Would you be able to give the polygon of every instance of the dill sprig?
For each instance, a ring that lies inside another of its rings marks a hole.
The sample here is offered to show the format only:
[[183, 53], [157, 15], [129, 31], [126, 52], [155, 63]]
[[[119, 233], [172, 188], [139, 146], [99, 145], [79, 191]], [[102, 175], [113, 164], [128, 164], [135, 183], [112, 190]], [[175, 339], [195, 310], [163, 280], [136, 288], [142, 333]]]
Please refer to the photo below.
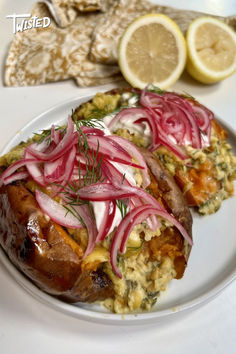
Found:
[[[120, 211], [122, 219], [124, 218], [127, 213], [127, 209], [128, 207], [126, 203], [124, 201], [120, 200], [116, 200], [116, 204]], [[121, 184], [121, 186], [124, 182], [126, 174], [124, 173], [122, 177]]]
[[152, 85], [149, 85], [147, 90], [154, 93], [161, 95], [165, 94], [166, 91], [161, 89], [160, 88], [156, 86], [151, 84]]
[[80, 125], [76, 125], [78, 133], [78, 149], [80, 153], [84, 156], [85, 160], [85, 164], [86, 174], [83, 174], [83, 184], [81, 183], [82, 179], [81, 170], [81, 165], [79, 160], [79, 164], [78, 166], [79, 184], [79, 188], [84, 187], [90, 184], [94, 184], [100, 181], [101, 183], [104, 179], [102, 177], [101, 165], [103, 160], [103, 156], [99, 151], [99, 140], [97, 143], [97, 147], [95, 152], [95, 150], [89, 151], [89, 147], [88, 142], [86, 136], [82, 130]]
[[51, 129], [47, 129], [49, 130], [41, 130], [41, 133], [34, 133], [34, 136], [38, 136], [41, 140], [42, 138], [42, 140], [51, 135]]
[[128, 206], [126, 205], [124, 201], [120, 200], [116, 200], [116, 204], [120, 211], [122, 219], [124, 218], [127, 213]]
[[74, 217], [78, 219], [83, 226], [86, 227], [86, 226], [82, 218], [76, 211], [72, 204], [69, 203], [70, 207], [66, 206], [68, 205], [63, 205], [63, 206], [66, 210], [66, 212], [67, 210], [66, 215], [69, 213], [71, 213]]
[[42, 130], [42, 133], [34, 133], [34, 138], [36, 138], [36, 143], [38, 144], [42, 143], [45, 139], [48, 139], [48, 144], [52, 143], [51, 142], [51, 130]]
[[98, 107], [94, 107], [89, 115], [89, 117], [98, 119], [102, 118], [108, 114], [109, 113], [109, 109], [107, 106], [107, 110], [105, 106], [105, 109], [99, 109]]
[[81, 121], [76, 121], [76, 126], [78, 134], [78, 150], [80, 154], [85, 160], [85, 170], [82, 171], [81, 161], [78, 162], [78, 180], [71, 182], [66, 180], [66, 184], [59, 186], [63, 189], [61, 193], [66, 194], [67, 203], [64, 207], [66, 210], [79, 219], [82, 224], [85, 225], [82, 219], [75, 210], [75, 206], [87, 205], [92, 218], [95, 219], [93, 208], [91, 202], [82, 200], [79, 197], [79, 189], [88, 185], [89, 185], [104, 181], [101, 166], [103, 159], [103, 155], [99, 151], [99, 141], [98, 141], [96, 150], [90, 150], [87, 138], [82, 129], [82, 126], [84, 126]]
[[[90, 201], [86, 201], [79, 199], [79, 196], [75, 197], [70, 195], [67, 195], [67, 205], [63, 205], [67, 211], [66, 215], [68, 213], [70, 213], [78, 219], [85, 228], [86, 226], [84, 221], [82, 218], [77, 212], [75, 208], [77, 206], [82, 206], [87, 205], [90, 214], [93, 220], [95, 217], [92, 205]], [[69, 192], [64, 192], [65, 194]]]
[[77, 128], [77, 130], [83, 126], [90, 128], [94, 128], [103, 130], [104, 128], [104, 126], [101, 120], [97, 119], [85, 120], [87, 119], [78, 120], [74, 119], [76, 120], [73, 120]]
[[[35, 141], [39, 144], [43, 142], [47, 137], [48, 141], [48, 144], [52, 143], [51, 142], [51, 129], [44, 129], [46, 130], [41, 130], [41, 132], [39, 133], [34, 133], [34, 137], [38, 138], [37, 139], [37, 141]], [[64, 135], [64, 134], [66, 130], [67, 129], [63, 126], [59, 127], [61, 126], [57, 126], [56, 125], [55, 130], [63, 129], [62, 131], [62, 135]]]

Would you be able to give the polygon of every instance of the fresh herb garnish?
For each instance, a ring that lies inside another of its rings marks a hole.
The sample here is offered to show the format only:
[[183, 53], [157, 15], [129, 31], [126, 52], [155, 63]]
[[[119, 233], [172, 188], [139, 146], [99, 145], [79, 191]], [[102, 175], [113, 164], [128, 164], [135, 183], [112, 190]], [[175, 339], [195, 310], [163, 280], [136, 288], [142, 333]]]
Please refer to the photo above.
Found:
[[[41, 130], [41, 133], [34, 133], [34, 137], [37, 137], [37, 141], [35, 141], [39, 144], [41, 143], [46, 139], [48, 139], [48, 144], [52, 143], [51, 142], [51, 129], [47, 129], [45, 130]], [[66, 130], [66, 129], [67, 128], [58, 126], [56, 127], [55, 128], [56, 131], [61, 129], [62, 130], [62, 134], [63, 136]]]
[[[116, 200], [116, 204], [119, 209], [121, 213], [121, 217], [124, 218], [127, 213], [127, 209], [128, 207], [126, 203], [124, 201], [120, 200]], [[124, 183], [125, 177], [126, 174], [124, 173], [122, 177], [121, 184], [122, 185]]]
[[104, 181], [103, 175], [101, 170], [101, 166], [103, 159], [103, 155], [99, 151], [99, 140], [98, 142], [96, 150], [90, 150], [86, 136], [82, 130], [82, 121], [75, 122], [78, 134], [78, 150], [84, 161], [83, 164], [83, 170], [80, 161], [78, 163], [78, 180], [71, 182], [67, 181], [65, 185], [60, 186], [63, 190], [61, 193], [65, 194], [68, 201], [68, 205], [64, 206], [66, 210], [79, 219], [84, 226], [84, 223], [82, 219], [76, 212], [74, 207], [76, 206], [87, 205], [91, 216], [94, 220], [94, 214], [92, 205], [90, 201], [84, 201], [79, 198], [79, 189], [88, 185], [93, 184]]
[[95, 119], [77, 119], [75, 114], [73, 110], [72, 109], [72, 114], [71, 114], [73, 121], [75, 124], [77, 128], [77, 130], [83, 126], [90, 128], [103, 129], [104, 129], [104, 126], [100, 119], [99, 119], [96, 117], [93, 118]]
[[127, 209], [128, 207], [125, 203], [125, 202], [120, 200], [116, 200], [116, 204], [120, 211], [122, 219], [124, 218], [127, 213]]
[[157, 94], [162, 95], [166, 93], [167, 92], [154, 85], [149, 85], [147, 90], [150, 92], [153, 92]]
[[66, 216], [69, 212], [70, 213], [79, 220], [81, 224], [85, 227], [86, 227], [86, 226], [82, 218], [76, 211], [73, 206], [73, 204], [69, 203], [69, 205], [68, 203], [69, 207], [66, 205], [64, 205], [64, 207], [67, 211]]
[[99, 109], [98, 107], [94, 107], [89, 115], [89, 119], [91, 116], [92, 120], [93, 118], [97, 119], [102, 118], [107, 115], [109, 111], [109, 107], [105, 106], [105, 108], [103, 109]]
[[[37, 139], [37, 143], [39, 144], [40, 143], [47, 138], [49, 138], [51, 137], [51, 130], [42, 130], [42, 133], [34, 133], [34, 137], [38, 138]], [[50, 143], [51, 139], [49, 141]]]
[[[86, 201], [79, 199], [79, 196], [75, 197], [67, 194], [67, 198], [68, 202], [67, 205], [63, 205], [63, 206], [67, 211], [67, 213], [70, 213], [78, 219], [84, 227], [86, 227], [85, 223], [81, 216], [77, 213], [74, 207], [79, 206], [83, 206], [87, 205], [90, 215], [94, 221], [95, 219], [95, 217], [92, 205], [90, 201]], [[67, 191], [66, 193], [68, 193]]]

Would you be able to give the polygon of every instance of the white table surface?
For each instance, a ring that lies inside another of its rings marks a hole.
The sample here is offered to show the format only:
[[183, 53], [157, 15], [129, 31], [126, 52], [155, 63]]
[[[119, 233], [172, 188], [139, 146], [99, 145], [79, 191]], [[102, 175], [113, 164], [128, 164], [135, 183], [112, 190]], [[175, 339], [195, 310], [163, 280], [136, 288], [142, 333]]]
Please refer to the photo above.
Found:
[[[180, 353], [227, 354], [236, 353], [236, 282], [232, 283], [212, 301], [204, 306], [170, 322], [164, 321], [154, 325], [130, 326], [112, 326], [90, 323], [69, 317], [53, 310], [34, 299], [17, 284], [4, 267], [0, 263], [0, 353], [4, 354], [17, 353], [27, 354], [48, 353], [138, 353]], [[1, 121], [0, 140], [0, 151], [11, 137], [31, 119], [48, 108], [70, 98], [90, 93], [90, 89], [80, 89], [71, 81], [36, 87], [18, 88], [7, 88], [0, 84], [0, 117]], [[203, 103], [207, 105], [236, 130], [236, 75], [218, 84], [211, 86], [204, 86], [195, 82], [186, 74], [174, 85], [174, 89], [186, 90]], [[28, 13], [34, 1], [1, 0], [0, 5], [1, 23], [0, 21], [1, 64], [2, 72], [7, 49], [13, 36], [12, 31], [12, 21], [4, 17], [10, 14], [15, 13]], [[160, 4], [164, 4], [222, 15], [230, 15], [236, 13], [236, 0], [188, 0], [156, 1]], [[112, 85], [102, 86], [103, 91]]]

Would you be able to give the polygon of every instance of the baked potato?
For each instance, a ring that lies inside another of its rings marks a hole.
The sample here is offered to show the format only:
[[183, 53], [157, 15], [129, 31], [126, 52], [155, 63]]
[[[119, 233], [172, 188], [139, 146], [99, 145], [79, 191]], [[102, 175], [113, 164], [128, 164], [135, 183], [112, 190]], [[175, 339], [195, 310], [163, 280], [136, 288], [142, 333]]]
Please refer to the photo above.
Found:
[[112, 296], [114, 291], [110, 280], [106, 274], [100, 270], [86, 269], [81, 271], [81, 265], [84, 252], [80, 246], [60, 225], [45, 217], [38, 204], [33, 194], [28, 190], [24, 184], [20, 181], [1, 187], [0, 192], [0, 205], [1, 209], [0, 216], [1, 221], [0, 226], [0, 243], [12, 262], [40, 288], [47, 293], [57, 296], [71, 302], [76, 302], [81, 301], [90, 302]]
[[83, 104], [75, 110], [76, 119], [90, 119], [96, 117], [104, 120], [113, 134], [124, 137], [138, 146], [150, 149], [169, 171], [184, 194], [189, 206], [195, 207], [199, 213], [204, 215], [216, 212], [220, 207], [223, 200], [233, 195], [234, 191], [233, 181], [236, 177], [236, 160], [227, 141], [227, 133], [216, 120], [213, 113], [190, 96], [186, 94], [182, 95], [171, 92], [165, 92], [151, 85], [147, 90], [140, 91], [131, 88], [115, 89], [105, 93], [99, 93], [89, 102]]
[[156, 302], [159, 292], [165, 289], [170, 280], [174, 278], [180, 279], [184, 274], [192, 244], [192, 217], [184, 197], [168, 171], [152, 153], [143, 148], [138, 149], [126, 140], [117, 140], [98, 126], [87, 125], [83, 120], [79, 123], [69, 118], [67, 127], [52, 128], [13, 149], [0, 159], [2, 173], [0, 179], [0, 244], [14, 265], [29, 278], [42, 290], [67, 302], [86, 302], [103, 301], [104, 305], [112, 311], [119, 313], [147, 310]]

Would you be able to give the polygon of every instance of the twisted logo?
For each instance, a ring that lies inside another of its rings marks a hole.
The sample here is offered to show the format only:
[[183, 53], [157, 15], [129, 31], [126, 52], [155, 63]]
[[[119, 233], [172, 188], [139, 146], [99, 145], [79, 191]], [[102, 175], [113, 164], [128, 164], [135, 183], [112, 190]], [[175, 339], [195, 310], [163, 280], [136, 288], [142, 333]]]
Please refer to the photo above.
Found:
[[[6, 18], [10, 18], [13, 19], [13, 33], [21, 32], [34, 28], [45, 28], [50, 26], [51, 20], [49, 17], [38, 18], [37, 16], [31, 16], [31, 14], [14, 14], [6, 16]], [[22, 19], [22, 20], [18, 22], [18, 19]], [[29, 18], [29, 20], [26, 19]]]

